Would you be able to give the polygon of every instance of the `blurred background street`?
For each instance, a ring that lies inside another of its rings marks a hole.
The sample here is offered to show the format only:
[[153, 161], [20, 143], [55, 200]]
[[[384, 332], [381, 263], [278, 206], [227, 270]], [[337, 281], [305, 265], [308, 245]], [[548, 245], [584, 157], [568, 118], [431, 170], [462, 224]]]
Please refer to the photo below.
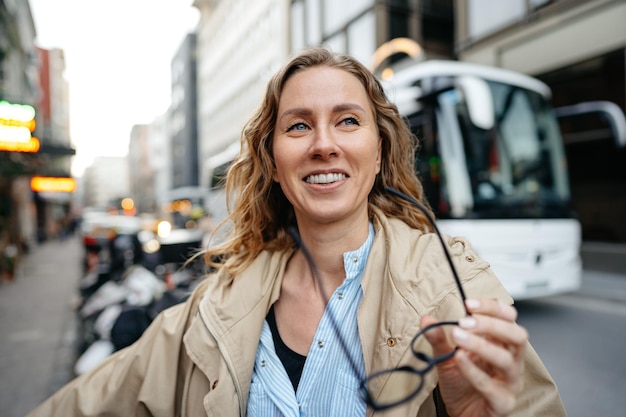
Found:
[[[421, 144], [415, 167], [443, 233], [466, 236], [482, 257], [489, 261], [520, 309], [520, 321], [561, 388], [570, 417], [625, 414], [626, 398], [620, 390], [625, 373], [626, 325], [626, 0], [237, 0], [112, 0], [105, 2], [78, 2], [71, 0], [0, 1], [0, 417], [21, 417], [73, 376], [78, 358], [81, 371], [132, 339], [119, 340], [113, 326], [134, 311], [134, 338], [160, 309], [175, 302], [202, 274], [198, 264], [174, 274], [182, 259], [207, 244], [210, 231], [226, 214], [223, 187], [225, 173], [240, 151], [240, 131], [261, 100], [270, 75], [293, 54], [309, 46], [322, 46], [354, 56], [375, 74]], [[130, 297], [123, 276], [141, 284], [141, 297]], [[107, 289], [108, 300], [93, 296]]]

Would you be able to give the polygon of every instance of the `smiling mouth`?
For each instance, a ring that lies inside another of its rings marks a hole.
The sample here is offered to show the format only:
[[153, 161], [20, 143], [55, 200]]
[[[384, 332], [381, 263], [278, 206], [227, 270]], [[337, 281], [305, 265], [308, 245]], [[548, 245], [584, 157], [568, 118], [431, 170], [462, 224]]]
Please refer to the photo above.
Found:
[[346, 178], [346, 175], [341, 173], [330, 173], [328, 174], [324, 174], [312, 175], [305, 178], [305, 182], [312, 184], [327, 184], [343, 180]]

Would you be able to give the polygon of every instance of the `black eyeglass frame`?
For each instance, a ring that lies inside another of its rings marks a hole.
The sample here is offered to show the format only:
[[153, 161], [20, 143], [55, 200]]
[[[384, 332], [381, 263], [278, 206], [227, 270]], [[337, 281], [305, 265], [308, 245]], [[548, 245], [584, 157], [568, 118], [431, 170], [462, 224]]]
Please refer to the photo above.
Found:
[[[410, 345], [412, 353], [416, 358], [425, 363], [425, 367], [419, 369], [408, 365], [376, 372], [362, 379], [359, 392], [366, 404], [377, 411], [387, 410], [407, 402], [420, 392], [423, 386], [424, 376], [438, 364], [452, 358], [457, 351], [456, 347], [451, 351], [439, 356], [432, 357], [415, 349], [415, 344], [418, 339], [427, 332], [438, 327], [459, 325], [459, 321], [441, 321], [430, 325], [420, 330], [413, 338]], [[398, 372], [406, 372], [414, 374], [421, 378], [419, 384], [409, 393], [397, 400], [386, 403], [377, 401], [368, 389], [368, 382], [375, 378], [379, 378], [386, 374], [391, 375]], [[386, 191], [408, 202], [418, 208], [426, 217], [438, 238], [441, 244], [448, 263], [451, 269], [467, 316], [471, 315], [466, 306], [466, 295], [457, 272], [442, 236], [434, 220], [425, 206], [417, 200], [391, 187], [385, 187]], [[359, 375], [358, 368], [352, 357], [348, 354], [349, 350], [346, 343], [339, 330], [339, 326], [335, 317], [329, 309], [328, 317], [339, 342], [355, 375]], [[295, 227], [291, 227], [288, 231], [306, 258], [316, 280], [321, 284], [317, 267], [309, 251], [303, 244]], [[323, 291], [322, 294], [326, 304], [330, 300]]]

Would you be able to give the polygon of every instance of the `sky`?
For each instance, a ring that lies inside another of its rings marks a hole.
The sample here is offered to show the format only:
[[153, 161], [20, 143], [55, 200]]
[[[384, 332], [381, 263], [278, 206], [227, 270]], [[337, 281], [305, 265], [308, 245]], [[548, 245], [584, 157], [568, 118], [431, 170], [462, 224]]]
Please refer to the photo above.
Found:
[[47, 49], [58, 48], [64, 51], [66, 64], [65, 77], [69, 84], [70, 106], [70, 136], [77, 155], [73, 158], [72, 175], [79, 177], [97, 156], [125, 156], [128, 151], [128, 143], [132, 126], [136, 124], [147, 124], [167, 111], [170, 101], [170, 69], [171, 61], [186, 35], [196, 27], [199, 16], [198, 10], [191, 6], [192, 0], [29, 0], [37, 34], [36, 45]]

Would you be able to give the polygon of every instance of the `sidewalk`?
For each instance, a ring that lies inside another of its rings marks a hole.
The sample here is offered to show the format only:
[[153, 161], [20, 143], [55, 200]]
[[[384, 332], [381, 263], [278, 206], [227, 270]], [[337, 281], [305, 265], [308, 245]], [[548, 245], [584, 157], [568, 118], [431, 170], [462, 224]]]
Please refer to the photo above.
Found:
[[64, 241], [49, 241], [35, 247], [22, 259], [14, 282], [0, 284], [0, 395], [0, 414], [4, 417], [22, 417], [33, 409], [42, 401], [72, 378], [76, 324], [75, 314], [71, 302], [76, 298], [78, 285], [81, 275], [81, 264], [82, 248], [78, 237], [71, 237]]

